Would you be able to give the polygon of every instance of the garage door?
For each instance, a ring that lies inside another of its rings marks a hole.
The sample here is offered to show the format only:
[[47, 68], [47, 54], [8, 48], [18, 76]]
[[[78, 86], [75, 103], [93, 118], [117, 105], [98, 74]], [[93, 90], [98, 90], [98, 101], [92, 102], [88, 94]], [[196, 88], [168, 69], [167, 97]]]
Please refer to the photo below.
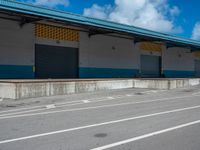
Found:
[[196, 60], [195, 63], [195, 75], [196, 77], [200, 77], [200, 60]]
[[159, 56], [142, 55], [141, 55], [141, 76], [144, 77], [160, 77], [161, 73], [161, 57]]
[[49, 78], [77, 78], [78, 76], [78, 49], [74, 48], [61, 47], [44, 45], [36, 45], [35, 50], [35, 59], [36, 75], [35, 73], [36, 78], [46, 79]]

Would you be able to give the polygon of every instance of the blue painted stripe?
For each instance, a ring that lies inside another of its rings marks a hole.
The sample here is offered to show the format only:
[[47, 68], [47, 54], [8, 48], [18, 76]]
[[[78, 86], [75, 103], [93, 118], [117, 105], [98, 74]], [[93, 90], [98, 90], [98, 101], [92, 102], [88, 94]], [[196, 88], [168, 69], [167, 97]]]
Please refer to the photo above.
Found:
[[126, 78], [137, 77], [139, 74], [139, 70], [135, 69], [122, 69], [106, 68], [85, 68], [81, 67], [83, 68], [79, 68], [79, 77], [82, 78]]
[[194, 77], [195, 75], [195, 71], [178, 71], [170, 70], [167, 70], [163, 71], [163, 73], [164, 77], [171, 78], [181, 78]]
[[195, 71], [195, 77], [200, 77], [200, 71]]
[[33, 71], [33, 66], [17, 65], [0, 65], [0, 79], [33, 79], [35, 75], [34, 75], [35, 73]]

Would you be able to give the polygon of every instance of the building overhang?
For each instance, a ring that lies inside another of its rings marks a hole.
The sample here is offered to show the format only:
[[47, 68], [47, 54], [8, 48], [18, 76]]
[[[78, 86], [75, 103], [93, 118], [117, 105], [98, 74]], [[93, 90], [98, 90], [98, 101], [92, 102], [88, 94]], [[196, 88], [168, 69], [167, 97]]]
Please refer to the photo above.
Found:
[[21, 17], [20, 24], [22, 26], [27, 23], [30, 23], [39, 21], [44, 20], [46, 21], [59, 23], [67, 25], [74, 26], [80, 28], [82, 28], [88, 31], [90, 36], [98, 34], [106, 34], [115, 33], [129, 36], [133, 37], [137, 41], [148, 41], [164, 43], [167, 45], [170, 45], [189, 48], [193, 51], [196, 51], [200, 49], [200, 42], [189, 39], [182, 38], [167, 34], [161, 33], [140, 28], [117, 23], [98, 19], [91, 18], [83, 16], [55, 10], [40, 7], [14, 1], [4, 0], [0, 0], [0, 12], [3, 13], [10, 15], [20, 16]]

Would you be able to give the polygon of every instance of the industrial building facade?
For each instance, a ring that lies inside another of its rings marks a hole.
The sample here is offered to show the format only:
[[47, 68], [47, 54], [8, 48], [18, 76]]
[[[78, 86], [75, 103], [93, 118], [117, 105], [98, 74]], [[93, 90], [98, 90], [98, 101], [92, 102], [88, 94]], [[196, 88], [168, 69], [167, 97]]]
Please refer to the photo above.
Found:
[[171, 78], [200, 77], [200, 49], [200, 42], [180, 38], [147, 30], [101, 20], [89, 18], [48, 9], [11, 1], [4, 0], [0, 0], [0, 79], [47, 79], [98, 78], [122, 78], [145, 77], [162, 77]]

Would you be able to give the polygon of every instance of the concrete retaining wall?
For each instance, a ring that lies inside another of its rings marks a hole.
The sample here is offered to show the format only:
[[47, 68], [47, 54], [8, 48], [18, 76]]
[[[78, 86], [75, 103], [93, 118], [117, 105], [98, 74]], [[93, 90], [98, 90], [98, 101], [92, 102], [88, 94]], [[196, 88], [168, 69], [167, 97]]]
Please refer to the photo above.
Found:
[[200, 84], [200, 79], [126, 79], [115, 79], [111, 80], [87, 80], [79, 81], [81, 80], [70, 81], [66, 80], [60, 81], [56, 80], [54, 81], [50, 80], [42, 81], [34, 81], [18, 82], [20, 81], [12, 82], [0, 82], [0, 98], [19, 99], [49, 96], [58, 95], [62, 95], [73, 94], [77, 93], [90, 92], [104, 90], [118, 89], [135, 88], [142, 88], [163, 89], [171, 89], [187, 87], [195, 86]]

